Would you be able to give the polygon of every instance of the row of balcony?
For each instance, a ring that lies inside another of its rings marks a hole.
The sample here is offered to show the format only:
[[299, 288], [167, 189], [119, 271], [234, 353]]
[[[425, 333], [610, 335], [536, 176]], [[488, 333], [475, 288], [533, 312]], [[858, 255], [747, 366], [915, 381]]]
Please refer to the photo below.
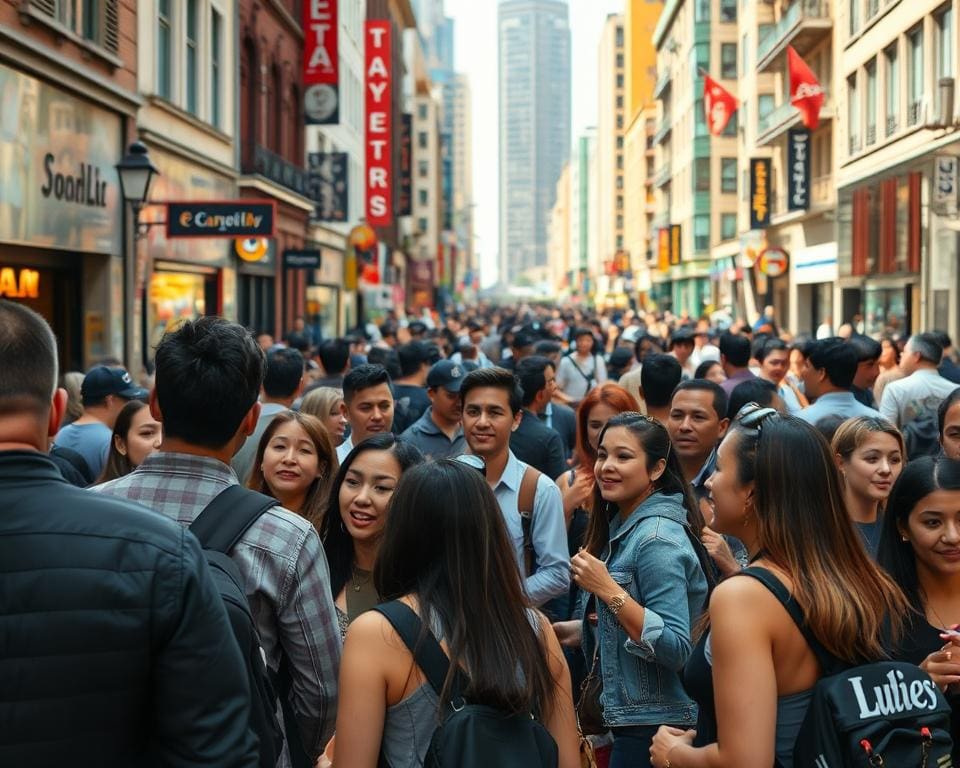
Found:
[[[768, 145], [788, 130], [800, 124], [801, 120], [801, 113], [786, 97], [784, 102], [768, 114], [758, 119], [756, 146]], [[833, 119], [835, 110], [829, 91], [824, 88], [825, 98], [820, 114], [820, 122]]]
[[802, 56], [809, 52], [816, 44], [831, 32], [833, 23], [830, 13], [829, 0], [795, 0], [784, 12], [779, 22], [764, 33], [758, 41], [757, 60], [757, 68], [760, 73], [769, 70], [790, 44]]
[[665, 138], [672, 132], [672, 116], [668, 113], [661, 118], [653, 137], [653, 141], [654, 145], [658, 145], [662, 143]]
[[659, 75], [653, 90], [653, 98], [658, 99], [670, 88], [671, 82], [671, 74], [669, 69], [665, 69]]

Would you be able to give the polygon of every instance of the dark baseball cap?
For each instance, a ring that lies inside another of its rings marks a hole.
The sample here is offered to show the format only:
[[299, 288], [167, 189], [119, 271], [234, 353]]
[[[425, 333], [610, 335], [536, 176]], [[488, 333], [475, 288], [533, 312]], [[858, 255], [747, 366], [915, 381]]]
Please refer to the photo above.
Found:
[[115, 395], [128, 399], [145, 399], [149, 394], [148, 390], [135, 385], [129, 373], [124, 368], [113, 368], [101, 365], [90, 369], [86, 374], [81, 386], [81, 397], [86, 400], [100, 400], [109, 395]]
[[460, 391], [462, 383], [467, 373], [463, 365], [447, 360], [440, 360], [431, 367], [428, 373], [426, 382], [428, 388], [436, 388], [441, 387], [452, 393], [456, 393]]

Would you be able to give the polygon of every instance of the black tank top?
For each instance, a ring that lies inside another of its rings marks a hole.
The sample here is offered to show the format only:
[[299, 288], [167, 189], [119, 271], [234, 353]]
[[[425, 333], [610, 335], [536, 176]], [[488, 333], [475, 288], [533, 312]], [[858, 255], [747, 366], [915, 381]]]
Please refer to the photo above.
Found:
[[682, 680], [686, 693], [698, 704], [698, 717], [694, 747], [701, 747], [715, 743], [717, 739], [717, 728], [715, 710], [714, 689], [712, 677], [712, 668], [706, 657], [706, 646], [710, 635], [707, 629], [701, 636], [691, 653], [683, 671]]

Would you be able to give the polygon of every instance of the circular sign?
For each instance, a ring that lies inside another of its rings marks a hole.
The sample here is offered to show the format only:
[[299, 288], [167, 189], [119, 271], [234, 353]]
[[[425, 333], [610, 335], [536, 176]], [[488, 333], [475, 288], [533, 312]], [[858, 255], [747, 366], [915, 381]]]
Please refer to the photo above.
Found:
[[784, 274], [787, 270], [789, 262], [787, 252], [780, 248], [765, 248], [761, 253], [759, 259], [759, 267], [761, 272], [772, 278], [778, 277]]
[[261, 261], [268, 252], [269, 242], [268, 238], [243, 238], [235, 240], [235, 251], [242, 260], [249, 262], [256, 262]]
[[336, 89], [329, 85], [321, 84], [313, 84], [306, 89], [304, 95], [304, 107], [307, 118], [312, 121], [319, 123], [325, 123], [336, 113], [338, 106], [338, 95]]

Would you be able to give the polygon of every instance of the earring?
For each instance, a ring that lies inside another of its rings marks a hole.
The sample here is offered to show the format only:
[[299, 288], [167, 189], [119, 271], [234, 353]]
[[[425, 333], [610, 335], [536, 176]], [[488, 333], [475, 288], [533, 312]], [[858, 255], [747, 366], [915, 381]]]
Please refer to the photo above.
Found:
[[910, 539], [906, 536], [902, 536], [901, 538], [902, 542], [908, 542], [909, 540]]

